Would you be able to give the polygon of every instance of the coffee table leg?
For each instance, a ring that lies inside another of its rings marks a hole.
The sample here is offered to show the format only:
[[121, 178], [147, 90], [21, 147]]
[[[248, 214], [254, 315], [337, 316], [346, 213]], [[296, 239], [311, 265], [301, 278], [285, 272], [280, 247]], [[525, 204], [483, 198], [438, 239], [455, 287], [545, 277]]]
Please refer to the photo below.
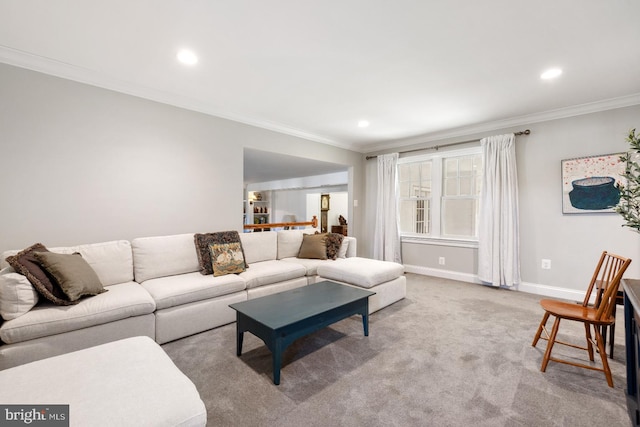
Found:
[[241, 356], [243, 343], [243, 338], [244, 332], [240, 332], [239, 326], [238, 328], [237, 326], [237, 356]]
[[275, 385], [279, 385], [280, 383], [281, 360], [282, 352], [282, 344], [280, 340], [276, 339], [274, 347], [272, 354], [273, 362], [273, 376]]
[[364, 335], [364, 336], [368, 336], [369, 335], [368, 324], [368, 309], [362, 316], [363, 321]]

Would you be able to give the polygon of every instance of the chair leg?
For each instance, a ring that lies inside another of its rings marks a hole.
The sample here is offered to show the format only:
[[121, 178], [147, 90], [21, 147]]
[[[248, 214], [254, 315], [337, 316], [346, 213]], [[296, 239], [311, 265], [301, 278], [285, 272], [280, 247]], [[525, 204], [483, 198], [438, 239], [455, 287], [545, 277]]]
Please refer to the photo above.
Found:
[[594, 361], [594, 355], [592, 341], [592, 337], [590, 331], [591, 325], [587, 323], [584, 323], [585, 330], [586, 334], [587, 345], [587, 349], [590, 361]]
[[601, 334], [603, 338], [603, 345], [606, 350], [607, 338], [607, 331], [608, 329], [606, 325], [602, 325], [601, 328]]
[[560, 318], [556, 316], [552, 329], [551, 336], [549, 337], [547, 346], [542, 363], [541, 370], [543, 372], [545, 372], [547, 366], [550, 359], [552, 349], [555, 342], [556, 337], [559, 327], [560, 322]]
[[546, 323], [550, 315], [550, 313], [546, 311], [541, 321], [533, 341], [531, 345], [535, 347], [540, 337], [544, 327], [546, 326]]
[[613, 387], [613, 382], [611, 372], [607, 360], [607, 356], [603, 342], [603, 338], [601, 333], [598, 327], [595, 328], [596, 340], [596, 344], [597, 344], [601, 359], [603, 364], [603, 368], [609, 387]]
[[609, 356], [612, 360], [613, 359], [614, 347], [615, 327], [615, 320], [611, 325], [609, 331], [609, 342], [610, 352]]

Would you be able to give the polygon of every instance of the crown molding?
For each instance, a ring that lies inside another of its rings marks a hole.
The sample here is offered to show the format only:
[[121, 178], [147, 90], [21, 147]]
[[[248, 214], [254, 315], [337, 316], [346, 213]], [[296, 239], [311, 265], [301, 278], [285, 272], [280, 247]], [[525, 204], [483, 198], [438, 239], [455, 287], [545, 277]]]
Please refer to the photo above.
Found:
[[292, 136], [341, 148], [352, 149], [345, 143], [277, 123], [245, 116], [220, 110], [206, 103], [173, 93], [154, 89], [114, 78], [100, 72], [42, 56], [0, 45], [0, 62], [65, 79], [165, 104], [217, 117]]
[[470, 135], [518, 126], [525, 126], [536, 123], [566, 118], [632, 106], [640, 104], [640, 93], [588, 103], [557, 109], [488, 122], [458, 128], [444, 131], [374, 144], [356, 146], [354, 149], [369, 154], [388, 149], [397, 149], [418, 144], [439, 141], [450, 138], [465, 137]]

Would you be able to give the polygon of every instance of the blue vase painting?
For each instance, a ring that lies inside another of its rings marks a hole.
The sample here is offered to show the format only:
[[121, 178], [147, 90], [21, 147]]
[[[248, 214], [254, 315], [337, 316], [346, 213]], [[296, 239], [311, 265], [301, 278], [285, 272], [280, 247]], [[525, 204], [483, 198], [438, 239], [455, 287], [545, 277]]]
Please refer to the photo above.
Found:
[[616, 183], [623, 182], [624, 162], [620, 161], [620, 154], [605, 155], [572, 159], [562, 161], [563, 197], [563, 213], [590, 213], [613, 212], [613, 208], [617, 205], [620, 199], [620, 193]]
[[591, 177], [572, 181], [573, 190], [569, 192], [570, 201], [572, 206], [578, 209], [585, 210], [600, 210], [612, 208], [617, 205], [620, 199], [620, 193], [615, 184], [615, 179], [611, 177]]

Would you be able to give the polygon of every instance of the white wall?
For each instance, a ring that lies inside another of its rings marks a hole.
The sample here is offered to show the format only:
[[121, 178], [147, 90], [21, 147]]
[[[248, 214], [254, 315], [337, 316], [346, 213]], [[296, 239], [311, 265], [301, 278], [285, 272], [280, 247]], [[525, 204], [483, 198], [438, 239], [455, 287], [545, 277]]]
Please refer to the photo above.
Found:
[[23, 248], [36, 242], [51, 246], [78, 244], [153, 235], [234, 229], [242, 231], [243, 181], [243, 149], [248, 147], [342, 164], [349, 168], [354, 197], [359, 197], [363, 189], [363, 157], [358, 153], [86, 85], [6, 65], [0, 63], [0, 183], [2, 190], [0, 201], [0, 250]]
[[[532, 134], [518, 141], [517, 146], [521, 220], [521, 268], [523, 281], [532, 286], [540, 285], [584, 291], [590, 279], [599, 256], [603, 249], [634, 259], [626, 277], [640, 277], [640, 235], [623, 226], [622, 216], [614, 213], [604, 214], [584, 214], [562, 215], [561, 160], [571, 158], [627, 151], [629, 147], [625, 140], [630, 128], [640, 127], [640, 106], [636, 106], [531, 125]], [[543, 258], [551, 260], [552, 269], [543, 271], [540, 265]]]
[[[622, 218], [616, 214], [592, 214], [562, 215], [561, 159], [621, 152], [629, 149], [625, 139], [629, 129], [640, 126], [640, 105], [596, 113], [532, 124], [516, 128], [500, 129], [457, 139], [464, 140], [516, 131], [526, 128], [531, 130], [531, 135], [517, 137], [516, 149], [519, 190], [522, 285], [518, 288], [530, 292], [571, 298], [582, 297], [602, 249], [634, 259], [625, 277], [640, 277], [640, 235], [622, 226]], [[427, 273], [473, 281], [477, 270], [477, 249], [419, 244], [405, 242], [402, 246], [403, 259], [408, 271]], [[366, 167], [367, 191], [370, 202], [375, 191], [375, 160], [370, 160]], [[551, 260], [552, 269], [544, 271], [540, 265], [543, 258]], [[455, 138], [428, 143], [424, 146], [456, 142]], [[438, 264], [439, 256], [445, 256], [447, 261], [445, 267]], [[372, 219], [367, 219], [367, 230], [372, 233]]]
[[349, 224], [348, 205], [348, 192], [330, 192], [330, 208], [327, 214], [328, 222], [328, 230], [331, 231], [331, 226], [335, 225], [339, 225], [339, 216], [342, 215]]
[[[290, 190], [272, 190], [273, 204], [273, 211], [275, 215], [272, 220], [274, 222], [282, 222], [283, 215], [295, 215], [298, 222], [303, 221], [310, 221], [314, 214], [320, 220], [320, 210], [319, 205], [320, 195], [326, 193], [331, 194], [331, 212], [335, 212], [335, 224], [338, 224], [337, 217], [338, 207], [342, 206], [339, 212], [346, 212], [341, 214], [347, 219], [348, 193], [344, 191], [336, 193], [333, 192], [346, 189], [346, 185], [341, 186], [332, 186], [328, 187]], [[313, 208], [308, 207], [310, 198], [317, 198], [317, 203], [313, 204]], [[335, 210], [333, 209], [334, 195], [335, 193], [338, 205]]]

